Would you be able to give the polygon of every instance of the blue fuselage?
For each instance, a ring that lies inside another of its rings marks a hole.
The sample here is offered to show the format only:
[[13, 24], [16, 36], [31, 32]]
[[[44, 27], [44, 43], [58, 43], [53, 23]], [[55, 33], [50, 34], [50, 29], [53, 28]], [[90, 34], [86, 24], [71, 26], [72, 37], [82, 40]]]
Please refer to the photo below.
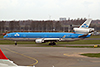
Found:
[[[56, 32], [15, 32], [7, 34], [3, 37], [6, 38], [63, 38], [61, 37], [68, 38], [79, 38], [77, 37], [81, 36], [85, 34], [80, 34], [70, 33]], [[85, 38], [90, 37], [90, 35], [88, 35], [86, 36], [81, 38]]]

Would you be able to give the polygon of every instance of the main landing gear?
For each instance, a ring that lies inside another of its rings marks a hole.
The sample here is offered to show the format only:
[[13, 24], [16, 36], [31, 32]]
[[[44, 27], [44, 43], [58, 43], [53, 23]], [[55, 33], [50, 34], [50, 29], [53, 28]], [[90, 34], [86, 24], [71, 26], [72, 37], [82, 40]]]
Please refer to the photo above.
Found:
[[56, 45], [56, 43], [54, 42], [50, 42], [49, 45]]

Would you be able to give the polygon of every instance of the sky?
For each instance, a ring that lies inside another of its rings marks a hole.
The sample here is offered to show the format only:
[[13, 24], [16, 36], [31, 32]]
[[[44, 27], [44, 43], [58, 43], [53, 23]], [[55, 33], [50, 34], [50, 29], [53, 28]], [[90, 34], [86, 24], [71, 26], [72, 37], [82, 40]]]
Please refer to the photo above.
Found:
[[68, 19], [68, 18], [72, 19], [83, 18], [91, 18], [95, 20], [98, 19], [100, 19], [100, 0], [0, 0], [0, 20], [9, 20], [7, 21], [12, 20], [59, 20], [59, 18], [64, 18]]

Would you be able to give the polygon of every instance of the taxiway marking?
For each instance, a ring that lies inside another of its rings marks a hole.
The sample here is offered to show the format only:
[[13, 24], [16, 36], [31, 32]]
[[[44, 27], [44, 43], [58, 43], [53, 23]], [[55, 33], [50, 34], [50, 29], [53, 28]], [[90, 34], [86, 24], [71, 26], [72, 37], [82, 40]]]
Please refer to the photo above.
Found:
[[83, 54], [84, 53], [75, 53], [71, 54], [62, 54], [69, 57], [86, 57], [79, 54]]
[[13, 53], [23, 56], [36, 61], [35, 63], [29, 65], [27, 66], [32, 66], [37, 64], [38, 62], [38, 60], [32, 57], [28, 56], [25, 55], [14, 51], [7, 48], [3, 48]]

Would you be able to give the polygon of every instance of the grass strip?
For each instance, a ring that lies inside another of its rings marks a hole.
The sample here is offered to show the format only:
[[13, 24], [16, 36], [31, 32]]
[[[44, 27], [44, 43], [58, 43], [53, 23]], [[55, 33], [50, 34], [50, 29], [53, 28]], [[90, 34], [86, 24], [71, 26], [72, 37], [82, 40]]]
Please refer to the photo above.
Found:
[[100, 38], [100, 35], [91, 35], [93, 36], [89, 37], [90, 38]]
[[0, 36], [0, 38], [3, 38], [3, 36]]
[[95, 57], [100, 58], [100, 53], [87, 53], [85, 54], [79, 54], [81, 55], [91, 57]]
[[79, 40], [79, 41], [67, 42], [58, 42], [58, 44], [100, 44], [100, 40]]
[[[100, 40], [78, 40], [80, 41], [67, 42], [57, 42], [57, 44], [100, 44]], [[0, 44], [14, 44], [14, 41], [6, 40], [0, 40]], [[33, 41], [19, 41], [16, 43], [21, 44], [37, 44]], [[40, 43], [43, 44], [49, 44], [47, 43]]]

